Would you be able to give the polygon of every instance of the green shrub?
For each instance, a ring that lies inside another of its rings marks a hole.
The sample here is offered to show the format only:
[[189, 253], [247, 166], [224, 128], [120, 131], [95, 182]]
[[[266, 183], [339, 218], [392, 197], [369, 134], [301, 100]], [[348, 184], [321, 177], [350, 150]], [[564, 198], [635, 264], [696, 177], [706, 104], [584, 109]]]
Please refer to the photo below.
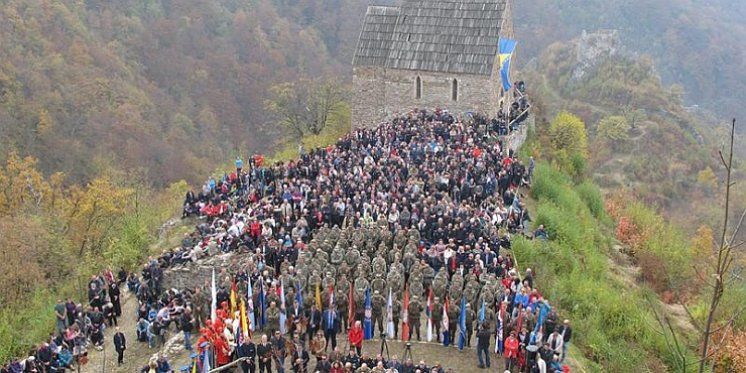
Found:
[[[645, 300], [649, 293], [644, 287], [630, 288], [611, 275], [607, 251], [613, 241], [599, 188], [588, 180], [576, 186], [567, 175], [541, 161], [537, 166], [531, 195], [537, 200], [534, 225], [543, 224], [549, 233], [550, 241], [516, 239], [512, 248], [521, 270], [530, 267], [535, 273], [539, 290], [563, 318], [571, 319], [575, 328], [574, 343], [589, 361], [594, 362], [592, 368], [599, 371], [622, 372], [645, 370], [656, 371], [663, 365], [670, 367], [676, 366], [677, 358], [667, 347], [664, 337], [654, 329], [657, 325], [649, 302]], [[661, 232], [666, 238], [670, 232]]]

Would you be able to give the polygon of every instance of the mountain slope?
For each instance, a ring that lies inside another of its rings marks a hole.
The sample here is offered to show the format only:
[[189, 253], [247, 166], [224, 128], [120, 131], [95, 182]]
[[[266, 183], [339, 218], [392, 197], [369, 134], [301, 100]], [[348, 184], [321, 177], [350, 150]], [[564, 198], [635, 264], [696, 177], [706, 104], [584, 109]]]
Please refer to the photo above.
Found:
[[[104, 168], [143, 169], [160, 185], [182, 178], [197, 181], [231, 153], [266, 151], [280, 136], [277, 130], [255, 131], [269, 121], [263, 105], [269, 89], [275, 83], [348, 69], [349, 43], [343, 42], [357, 21], [355, 14], [361, 13], [360, 4], [314, 1], [302, 3], [269, 1], [201, 1], [178, 2], [169, 0], [77, 1], [3, 1], [0, 29], [0, 131], [1, 158], [12, 150], [39, 158], [42, 170], [49, 173], [63, 170], [73, 182], [87, 180]], [[341, 62], [334, 58], [326, 48], [327, 41]]]
[[546, 0], [515, 1], [515, 23], [517, 36], [521, 41], [522, 58], [528, 59], [538, 57], [547, 46], [558, 41], [565, 42], [580, 35], [582, 30], [617, 29], [627, 50], [634, 53], [645, 53], [653, 57], [657, 68], [666, 84], [680, 84], [685, 88], [686, 105], [697, 105], [715, 111], [719, 118], [731, 118], [746, 104], [746, 76], [741, 68], [746, 60], [746, 46], [742, 41], [746, 36], [746, 2], [733, 0], [677, 0], [673, 1], [657, 0], [604, 1], [598, 0], [578, 0], [570, 2], [561, 2]]

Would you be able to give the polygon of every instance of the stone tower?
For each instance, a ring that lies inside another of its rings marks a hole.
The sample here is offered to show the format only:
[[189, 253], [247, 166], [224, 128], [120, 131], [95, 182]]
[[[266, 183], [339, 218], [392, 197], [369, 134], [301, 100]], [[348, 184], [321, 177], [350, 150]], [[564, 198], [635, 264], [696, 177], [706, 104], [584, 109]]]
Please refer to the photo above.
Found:
[[352, 122], [355, 127], [374, 125], [385, 120], [394, 113], [403, 113], [415, 108], [446, 108], [454, 112], [477, 111], [493, 115], [505, 96], [500, 80], [498, 50], [498, 37], [513, 38], [511, 0], [403, 0], [401, 6], [368, 6], [353, 61], [353, 83]]

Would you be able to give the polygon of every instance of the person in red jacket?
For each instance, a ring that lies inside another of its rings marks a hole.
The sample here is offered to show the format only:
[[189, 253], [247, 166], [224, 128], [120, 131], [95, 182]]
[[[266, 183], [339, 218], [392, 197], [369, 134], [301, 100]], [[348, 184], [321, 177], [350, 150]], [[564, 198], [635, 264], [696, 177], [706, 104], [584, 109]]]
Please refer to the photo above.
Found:
[[361, 356], [362, 343], [363, 339], [363, 330], [360, 321], [356, 321], [353, 327], [349, 330], [348, 335], [348, 339], [351, 346], [354, 346], [357, 352], [358, 356]]
[[512, 331], [509, 337], [505, 340], [504, 349], [505, 366], [505, 370], [512, 370], [516, 366], [518, 354], [519, 345], [519, 341], [516, 337], [516, 332]]

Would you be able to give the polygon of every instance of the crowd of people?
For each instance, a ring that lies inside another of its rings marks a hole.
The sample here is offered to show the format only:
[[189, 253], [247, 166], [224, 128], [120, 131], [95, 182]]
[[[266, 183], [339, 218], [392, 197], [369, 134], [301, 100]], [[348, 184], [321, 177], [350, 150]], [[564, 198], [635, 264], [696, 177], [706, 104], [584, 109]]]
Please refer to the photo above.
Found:
[[[511, 237], [518, 234], [547, 239], [543, 226], [530, 233], [531, 218], [522, 193], [530, 186], [534, 165], [533, 158], [524, 163], [507, 147], [506, 136], [520, 128], [529, 104], [520, 93], [508, 110], [489, 120], [480, 116], [456, 117], [446, 110], [416, 110], [369, 129], [356, 129], [331, 146], [301, 154], [298, 160], [268, 165], [261, 156], [236, 161], [236, 170], [217, 180], [211, 177], [198, 193], [188, 192], [184, 204], [184, 217], [197, 216], [201, 220], [194, 231], [184, 237], [180, 247], [148, 261], [140, 275], [121, 271], [115, 279], [110, 271], [91, 280], [88, 307], [62, 302], [55, 309], [58, 319], [56, 335], [29, 358], [49, 363], [45, 348], [55, 351], [61, 371], [88, 347], [101, 345], [105, 326], [115, 326], [120, 315], [119, 286], [125, 285], [138, 299], [136, 340], [155, 349], [163, 346], [170, 331], [183, 333], [184, 348], [192, 352], [196, 366], [221, 366], [239, 359], [238, 366], [245, 372], [284, 371], [286, 359], [294, 372], [444, 372], [452, 369], [362, 351], [362, 340], [378, 335], [401, 340], [423, 339], [461, 348], [471, 345], [475, 335], [479, 367], [490, 367], [490, 354], [499, 354], [510, 372], [567, 372], [564, 362], [573, 333], [568, 320], [561, 322], [535, 285], [531, 269], [519, 274], [511, 253]], [[214, 295], [204, 286], [188, 289], [162, 289], [165, 268], [183, 265], [223, 252], [235, 252], [241, 259], [239, 267], [220, 269]], [[165, 357], [151, 360], [141, 371], [158, 373], [172, 370]], [[36, 370], [4, 368], [3, 372], [56, 371], [43, 367]], [[347, 335], [345, 348], [336, 343], [340, 332]]]
[[[230, 294], [253, 294], [247, 302], [254, 331], [261, 333], [270, 357], [259, 352], [261, 345], [250, 348], [259, 362], [245, 364], [246, 371], [267, 371], [273, 362], [281, 368], [289, 355], [293, 370], [306, 371], [308, 362], [288, 351], [315, 356], [320, 363], [337, 349], [336, 334], [355, 332], [355, 322], [364, 322], [381, 335], [392, 325], [393, 338], [400, 338], [400, 325], [408, 330], [403, 338], [423, 339], [423, 329], [430, 330], [431, 340], [469, 345], [475, 332], [480, 347], [492, 337], [508, 368], [514, 371], [560, 371], [572, 335], [568, 320], [561, 322], [536, 287], [530, 268], [520, 276], [510, 253], [512, 234], [549, 238], [542, 226], [529, 234], [530, 215], [521, 192], [530, 186], [533, 158], [526, 165], [505, 147], [503, 126], [508, 123], [508, 134], [519, 127], [527, 105], [521, 96], [505, 115], [502, 111], [494, 121], [475, 116], [465, 121], [445, 111], [414, 111], [371, 129], [357, 129], [328, 148], [315, 149], [291, 162], [265, 165], [261, 157], [236, 161], [236, 170], [218, 180], [210, 178], [199, 193], [186, 194], [184, 216], [195, 215], [206, 218], [193, 233], [184, 237], [182, 247], [159, 258], [161, 266], [179, 265], [221, 252], [236, 252], [247, 260], [236, 271], [221, 271], [216, 300], [222, 311], [215, 324], [209, 314], [210, 297], [199, 289], [170, 294], [171, 304], [189, 311], [189, 326], [200, 330], [215, 351], [215, 363], [221, 365], [243, 356], [238, 334], [240, 320]], [[355, 343], [358, 333], [347, 334], [353, 356], [362, 359]], [[489, 367], [489, 352], [480, 351], [480, 365]], [[425, 328], [421, 316], [426, 315], [429, 327]], [[463, 299], [466, 307], [462, 313], [459, 301]]]
[[7, 363], [0, 369], [0, 373], [52, 372], [60, 372], [74, 368], [77, 364], [84, 365], [88, 360], [88, 349], [93, 348], [100, 350], [104, 347], [104, 332], [107, 327], [117, 328], [118, 318], [122, 316], [121, 297], [120, 287], [125, 281], [124, 272], [120, 272], [117, 278], [111, 270], [106, 270], [97, 275], [92, 276], [87, 287], [88, 304], [77, 303], [70, 299], [64, 300], [60, 299], [54, 307], [55, 323], [55, 331], [49, 335], [48, 339], [31, 350], [25, 359], [15, 359]]

